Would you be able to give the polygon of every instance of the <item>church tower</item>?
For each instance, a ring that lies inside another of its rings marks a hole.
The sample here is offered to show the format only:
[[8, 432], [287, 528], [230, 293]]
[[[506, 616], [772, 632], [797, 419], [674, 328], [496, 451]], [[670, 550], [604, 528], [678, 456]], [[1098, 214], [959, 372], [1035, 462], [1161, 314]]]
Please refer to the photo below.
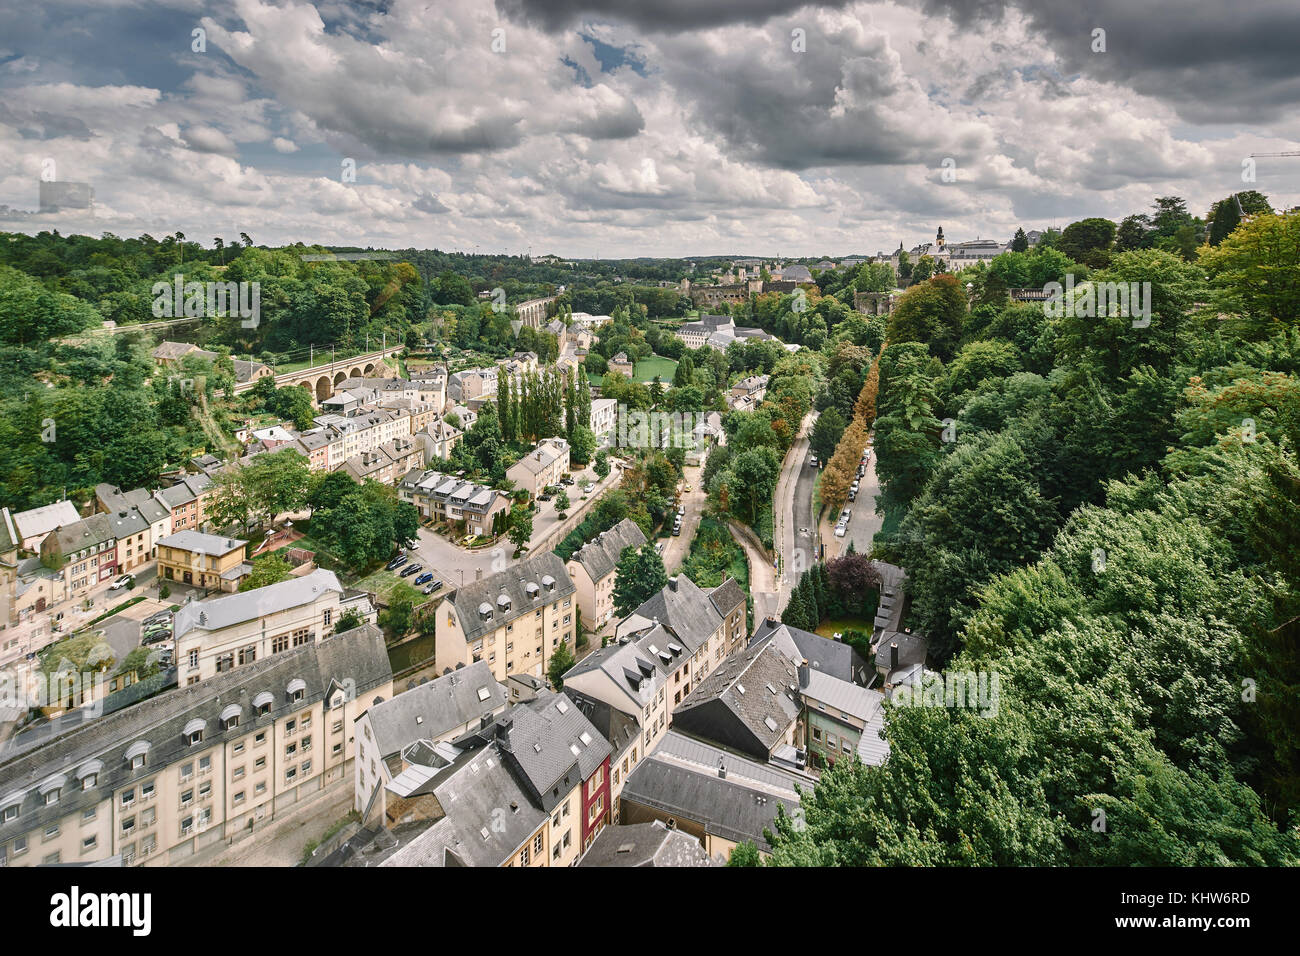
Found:
[[937, 230], [936, 241], [937, 250], [942, 252], [945, 248], [945, 239], [942, 227], [941, 225]]

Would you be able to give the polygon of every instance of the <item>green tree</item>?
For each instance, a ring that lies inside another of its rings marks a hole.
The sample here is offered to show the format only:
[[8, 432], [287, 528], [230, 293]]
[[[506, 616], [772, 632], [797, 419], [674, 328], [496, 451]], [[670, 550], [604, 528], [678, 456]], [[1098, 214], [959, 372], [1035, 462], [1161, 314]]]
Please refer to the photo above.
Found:
[[661, 557], [648, 540], [640, 550], [630, 547], [624, 549], [617, 564], [613, 598], [616, 612], [621, 616], [629, 614], [651, 597], [667, 586], [668, 579]]
[[553, 688], [557, 691], [563, 690], [563, 676], [576, 662], [567, 642], [561, 641], [552, 654], [547, 670], [547, 675]]
[[1029, 242], [1027, 236], [1022, 227], [1016, 229], [1011, 245], [1011, 251], [1023, 253], [1029, 249]]
[[292, 566], [288, 560], [277, 553], [272, 552], [254, 559], [252, 563], [252, 570], [240, 583], [239, 591], [247, 591], [285, 581], [291, 577]]
[[513, 512], [508, 533], [508, 540], [516, 546], [516, 556], [527, 547], [533, 533], [533, 519], [531, 513], [521, 507]]

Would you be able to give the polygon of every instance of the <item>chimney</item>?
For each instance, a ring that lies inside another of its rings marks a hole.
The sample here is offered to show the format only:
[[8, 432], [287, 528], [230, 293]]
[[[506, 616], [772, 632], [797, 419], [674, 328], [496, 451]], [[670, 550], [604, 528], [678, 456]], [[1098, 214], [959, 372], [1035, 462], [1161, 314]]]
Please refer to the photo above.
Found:
[[504, 747], [508, 750], [509, 738], [513, 723], [513, 718], [509, 716], [505, 716], [496, 724], [495, 731], [495, 736], [497, 740], [501, 742]]
[[897, 641], [891, 642], [890, 649], [890, 667], [891, 671], [897, 669], [899, 665], [899, 649]]
[[678, 579], [676, 575], [668, 579], [668, 586], [671, 591], [675, 593], [678, 589]]
[[801, 689], [807, 687], [810, 679], [810, 670], [808, 661], [805, 657], [801, 661], [798, 667], [798, 673], [799, 685]]
[[718, 766], [718, 777], [726, 780], [727, 773], [723, 757], [720, 756]]

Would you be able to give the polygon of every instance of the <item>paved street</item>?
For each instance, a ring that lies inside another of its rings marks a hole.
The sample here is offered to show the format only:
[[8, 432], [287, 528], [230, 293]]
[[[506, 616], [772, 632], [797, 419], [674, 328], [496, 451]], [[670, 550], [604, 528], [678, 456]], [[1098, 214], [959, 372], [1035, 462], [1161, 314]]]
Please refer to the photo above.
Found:
[[753, 532], [734, 522], [729, 522], [729, 529], [734, 540], [745, 550], [750, 576], [750, 591], [753, 596], [753, 611], [755, 626], [765, 617], [778, 617], [781, 609], [778, 600], [776, 572], [766, 553], [754, 539]]
[[[670, 536], [662, 554], [665, 568], [669, 575], [675, 574], [689, 552], [690, 547], [699, 525], [707, 495], [702, 486], [702, 468], [687, 466], [683, 472], [683, 482], [691, 487], [691, 491], [682, 493], [681, 501], [686, 507], [686, 514], [683, 518], [681, 533], [677, 536]], [[671, 530], [671, 518], [668, 525]]]
[[[836, 538], [833, 533], [837, 515], [828, 513], [824, 529], [824, 539], [827, 543], [826, 556], [828, 560], [845, 552], [851, 540], [857, 553], [870, 553], [875, 533], [883, 526], [883, 517], [876, 509], [876, 499], [879, 494], [879, 485], [876, 475], [876, 457], [874, 449], [865, 475], [861, 480], [859, 492], [855, 501], [847, 503], [851, 515], [845, 538]], [[869, 435], [869, 445], [874, 437]]]
[[799, 435], [787, 453], [774, 497], [775, 516], [774, 543], [782, 564], [781, 575], [777, 581], [779, 606], [783, 608], [801, 573], [815, 561], [816, 547], [811, 500], [816, 470], [808, 466], [809, 446], [808, 437], [818, 414], [812, 411], [802, 422]]

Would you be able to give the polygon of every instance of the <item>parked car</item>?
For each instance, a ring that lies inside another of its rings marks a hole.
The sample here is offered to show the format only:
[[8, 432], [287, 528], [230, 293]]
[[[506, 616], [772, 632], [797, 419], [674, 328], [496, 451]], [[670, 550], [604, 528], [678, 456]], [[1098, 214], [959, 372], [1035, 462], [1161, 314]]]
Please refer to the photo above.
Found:
[[851, 488], [848, 494], [848, 500], [852, 502], [856, 500], [856, 496], [858, 492], [857, 488]]
[[141, 644], [147, 646], [171, 641], [172, 635], [170, 631], [160, 633], [148, 634], [143, 637]]
[[172, 616], [172, 612], [168, 610], [163, 610], [150, 615], [142, 621], [142, 626], [146, 628], [159, 623], [170, 623]]
[[404, 554], [400, 554], [393, 558], [386, 566], [386, 570], [393, 571], [408, 561], [408, 557]]
[[542, 502], [550, 501], [553, 497], [549, 494], [542, 494], [537, 497], [537, 501]]
[[423, 588], [423, 594], [427, 595], [431, 594], [443, 586], [441, 580], [432, 580]]
[[846, 535], [847, 525], [841, 524], [836, 526], [835, 531], [835, 537], [843, 537]]
[[810, 455], [809, 462], [809, 466], [814, 468], [818, 467], [818, 457], [814, 454]]
[[109, 591], [117, 590], [124, 587], [129, 588], [134, 585], [134, 577], [129, 574], [124, 574], [117, 577], [109, 587]]
[[680, 536], [681, 532], [681, 528], [680, 524], [675, 524], [672, 531], [672, 536]]
[[417, 587], [421, 587], [433, 580], [433, 576], [431, 572], [426, 572], [416, 576], [413, 583]]
[[842, 510], [840, 519], [842, 522], [846, 522], [850, 519], [852, 514], [851, 510], [846, 507]]
[[662, 554], [665, 546], [666, 542], [660, 540], [655, 543], [655, 552]]
[[408, 566], [401, 571], [399, 576], [403, 578], [413, 574], [416, 574], [423, 570], [422, 565], [418, 564], [413, 564]]
[[583, 486], [583, 490], [584, 494], [589, 494], [593, 491], [595, 486], [591, 483], [588, 483]]
[[871, 456], [871, 451], [869, 448], [863, 451], [863, 461], [869, 461]]
[[571, 486], [575, 484], [575, 479], [569, 476], [565, 476], [560, 479], [560, 483], [566, 486]]
[[679, 505], [677, 513], [679, 517], [681, 516], [685, 516], [687, 510], [685, 504]]

